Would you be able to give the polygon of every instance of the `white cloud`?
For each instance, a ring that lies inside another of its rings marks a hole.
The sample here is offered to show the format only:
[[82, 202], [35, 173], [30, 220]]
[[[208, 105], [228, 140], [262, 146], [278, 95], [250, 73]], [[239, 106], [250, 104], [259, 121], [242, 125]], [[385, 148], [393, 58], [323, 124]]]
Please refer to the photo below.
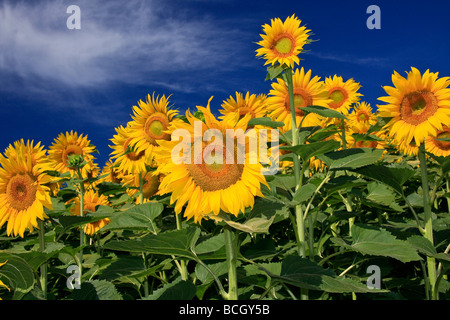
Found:
[[353, 64], [369, 66], [380, 66], [385, 64], [388, 60], [387, 58], [377, 57], [359, 57], [346, 54], [344, 55], [331, 54], [314, 52], [306, 52], [304, 53], [321, 59]]
[[[69, 30], [66, 25], [67, 18], [71, 15], [66, 12], [68, 6], [76, 3], [69, 0], [54, 0], [24, 1], [4, 1], [0, 6], [0, 95], [14, 95], [54, 110], [78, 111], [79, 115], [88, 113], [90, 122], [106, 126], [117, 122], [117, 118], [124, 115], [124, 108], [129, 102], [117, 100], [113, 90], [119, 86], [157, 87], [177, 93], [193, 93], [201, 86], [212, 86], [211, 82], [204, 84], [202, 77], [216, 71], [218, 66], [229, 69], [230, 65], [237, 65], [241, 61], [238, 41], [242, 41], [242, 33], [199, 13], [179, 8], [177, 1], [170, 4], [163, 0], [146, 1], [142, 0], [117, 1], [84, 0], [76, 1], [81, 10], [81, 30]], [[103, 102], [92, 105], [92, 100]]]
[[164, 72], [186, 71], [211, 68], [216, 65], [233, 61], [235, 57], [228, 51], [226, 56], [220, 53], [231, 43], [224, 43], [224, 39], [234, 39], [233, 30], [222, 30], [211, 21], [199, 18], [195, 20], [186, 15], [176, 14], [161, 1], [85, 1], [76, 1], [81, 10], [81, 30], [67, 30], [66, 21], [69, 16], [65, 11], [70, 3], [66, 1], [6, 2], [0, 8], [0, 70], [20, 76], [26, 82], [27, 78], [32, 77], [55, 81], [71, 87], [100, 85], [110, 81], [117, 81], [136, 84], [146, 83], [158, 73], [161, 77], [155, 82], [164, 83]]

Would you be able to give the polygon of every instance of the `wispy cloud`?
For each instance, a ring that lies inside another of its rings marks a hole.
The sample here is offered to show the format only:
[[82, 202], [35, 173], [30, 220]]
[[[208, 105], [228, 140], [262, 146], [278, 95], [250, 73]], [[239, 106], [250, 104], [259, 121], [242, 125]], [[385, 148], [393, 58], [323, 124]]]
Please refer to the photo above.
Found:
[[[237, 46], [233, 39], [238, 39], [239, 30], [221, 28], [215, 21], [197, 15], [194, 18], [190, 12], [173, 10], [165, 1], [106, 1], [86, 0], [76, 1], [81, 10], [81, 30], [67, 30], [66, 21], [69, 15], [66, 11], [71, 2], [60, 0], [54, 1], [7, 1], [0, 5], [0, 73], [0, 91], [24, 91], [44, 100], [67, 100], [67, 92], [71, 92], [70, 96], [76, 100], [71, 107], [82, 107], [84, 99], [77, 97], [80, 90], [105, 89], [111, 84], [157, 86], [183, 92], [191, 92], [195, 86], [195, 75], [191, 80], [185, 75], [183, 83], [176, 82], [177, 75], [193, 73], [202, 70], [209, 70], [218, 65], [237, 63], [239, 55]], [[14, 85], [7, 84], [12, 77], [16, 80]]]
[[381, 66], [385, 65], [388, 61], [388, 59], [383, 57], [364, 57], [354, 56], [347, 54], [343, 55], [331, 54], [315, 52], [305, 52], [305, 54], [313, 56], [320, 59], [352, 64], [368, 66]]

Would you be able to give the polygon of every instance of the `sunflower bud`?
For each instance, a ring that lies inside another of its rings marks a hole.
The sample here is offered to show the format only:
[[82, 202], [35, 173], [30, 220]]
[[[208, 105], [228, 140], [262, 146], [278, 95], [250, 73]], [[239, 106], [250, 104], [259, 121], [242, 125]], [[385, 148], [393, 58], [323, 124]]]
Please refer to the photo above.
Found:
[[78, 155], [74, 154], [75, 155], [69, 155], [68, 158], [68, 167], [74, 169], [79, 169], [83, 168], [86, 163], [86, 161], [84, 161], [84, 159], [82, 155]]

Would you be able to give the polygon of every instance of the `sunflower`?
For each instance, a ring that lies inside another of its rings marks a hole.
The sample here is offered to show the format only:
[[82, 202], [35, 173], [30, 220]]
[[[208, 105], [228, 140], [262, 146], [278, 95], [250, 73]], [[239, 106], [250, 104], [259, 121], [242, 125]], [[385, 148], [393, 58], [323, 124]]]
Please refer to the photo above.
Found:
[[[84, 214], [91, 212], [95, 212], [98, 205], [108, 206], [109, 204], [107, 197], [103, 195], [99, 195], [97, 192], [91, 189], [84, 193], [83, 202], [83, 208]], [[110, 222], [110, 218], [105, 218], [94, 222], [88, 223], [83, 227], [84, 233], [88, 235], [92, 235]], [[67, 202], [67, 204], [74, 204], [70, 210], [73, 215], [80, 215], [80, 199], [77, 197]]]
[[117, 167], [111, 159], [108, 159], [108, 160], [103, 167], [102, 170], [101, 176], [106, 175], [106, 176], [100, 179], [99, 178], [99, 182], [110, 182], [120, 184], [121, 182], [121, 174], [120, 176], [118, 169], [117, 171]]
[[[143, 184], [142, 189], [144, 202], [146, 202], [152, 197], [156, 195], [158, 191], [161, 179], [161, 175], [152, 174], [154, 173], [151, 170], [143, 175], [142, 180], [143, 178]], [[130, 174], [124, 176], [122, 180], [124, 185], [131, 188], [128, 189], [127, 192], [130, 197], [132, 197], [139, 193], [140, 183], [140, 178], [138, 174]], [[139, 203], [140, 200], [138, 196], [135, 202]]]
[[26, 229], [32, 230], [38, 227], [37, 219], [43, 220], [48, 217], [44, 212], [44, 207], [51, 209], [52, 207], [48, 185], [52, 182], [52, 178], [44, 172], [51, 169], [47, 164], [38, 161], [33, 166], [33, 159], [39, 158], [27, 152], [35, 149], [32, 144], [28, 144], [29, 148], [22, 141], [14, 146], [10, 146], [8, 150], [9, 158], [0, 154], [0, 227], [7, 222], [7, 235], [10, 235], [23, 237]]
[[158, 147], [157, 140], [169, 140], [170, 136], [165, 132], [168, 128], [171, 122], [176, 121], [182, 121], [176, 117], [179, 111], [169, 108], [169, 97], [162, 95], [161, 97], [155, 96], [154, 92], [152, 96], [148, 95], [146, 103], [141, 100], [138, 102], [138, 106], [133, 106], [133, 112], [132, 119], [134, 120], [129, 122], [129, 127], [130, 145], [133, 145], [138, 154], [143, 151], [145, 152], [148, 159], [151, 159], [153, 150]]
[[395, 87], [385, 86], [384, 89], [388, 95], [378, 99], [388, 104], [378, 106], [380, 116], [384, 117], [393, 118], [387, 123], [386, 127], [389, 131], [389, 135], [394, 138], [397, 142], [408, 146], [413, 138], [416, 145], [420, 145], [428, 136], [436, 136], [439, 132], [443, 131], [443, 125], [450, 124], [450, 90], [448, 87], [450, 84], [450, 77], [438, 78], [438, 73], [433, 73], [428, 70], [422, 75], [418, 69], [412, 67], [411, 72], [407, 72], [407, 78], [403, 77], [396, 72], [392, 75], [392, 81]]
[[261, 56], [266, 60], [265, 65], [269, 64], [273, 65], [277, 63], [281, 65], [285, 64], [293, 68], [295, 63], [299, 64], [299, 58], [298, 56], [303, 50], [304, 45], [309, 41], [308, 39], [310, 30], [307, 30], [305, 26], [300, 26], [301, 21], [294, 15], [285, 19], [284, 24], [280, 18], [271, 19], [271, 25], [266, 24], [262, 26], [265, 34], [261, 34], [262, 40], [257, 43], [261, 48], [256, 49], [256, 57]]
[[[184, 215], [189, 219], [193, 217], [195, 222], [200, 222], [211, 213], [218, 215], [221, 210], [236, 216], [248, 207], [253, 207], [255, 196], [263, 196], [261, 192], [261, 184], [267, 184], [262, 173], [262, 165], [256, 159], [249, 149], [247, 138], [244, 143], [237, 142], [241, 136], [228, 141], [228, 146], [225, 139], [227, 129], [234, 133], [239, 130], [246, 131], [248, 122], [251, 118], [250, 114], [245, 115], [241, 120], [236, 113], [235, 118], [229, 117], [221, 121], [217, 120], [210, 110], [210, 99], [206, 108], [202, 107], [196, 107], [204, 116], [205, 123], [191, 114], [189, 109], [186, 113], [187, 122], [173, 124], [170, 129], [171, 133], [180, 128], [185, 132], [184, 141], [158, 141], [162, 148], [157, 153], [157, 160], [160, 164], [155, 172], [164, 174], [158, 194], [164, 194], [171, 193], [170, 203], [175, 205], [175, 211], [178, 215], [186, 204]], [[216, 135], [214, 139], [208, 140], [205, 135], [208, 129], [216, 129], [222, 135]], [[174, 159], [173, 155], [177, 154], [178, 150], [179, 159]], [[179, 143], [183, 146], [183, 150], [178, 149]], [[184, 155], [179, 155], [182, 150]], [[245, 156], [243, 162], [241, 156]]]
[[360, 88], [360, 84], [356, 82], [351, 78], [344, 82], [342, 77], [335, 75], [333, 77], [329, 77], [325, 78], [325, 87], [327, 88], [329, 97], [332, 100], [329, 104], [329, 108], [333, 109], [340, 112], [347, 111], [353, 103], [359, 101], [361, 94], [357, 92]]
[[436, 136], [428, 136], [425, 141], [425, 150], [437, 156], [441, 156], [445, 157], [449, 155], [450, 155], [450, 142], [438, 139], [448, 138], [450, 138], [450, 128], [449, 126], [445, 126], [444, 125], [443, 130], [437, 132]]
[[14, 142], [13, 145], [10, 145], [6, 148], [4, 153], [6, 158], [17, 158], [16, 152], [24, 154], [26, 162], [28, 156], [31, 158], [31, 165], [33, 166], [39, 163], [47, 162], [47, 156], [46, 151], [39, 141], [35, 146], [33, 141], [29, 141], [29, 140], [25, 143], [23, 139]]
[[[326, 107], [331, 100], [328, 97], [328, 93], [324, 85], [319, 76], [315, 76], [311, 79], [311, 69], [306, 74], [302, 66], [301, 70], [296, 70], [293, 76], [293, 84], [294, 100], [296, 116], [296, 122], [298, 126], [303, 118], [302, 127], [321, 125], [321, 120], [315, 113], [309, 113], [306, 117], [302, 109], [303, 107], [315, 105]], [[287, 84], [281, 79], [277, 79], [277, 82], [273, 82], [267, 101], [269, 116], [276, 121], [285, 122], [284, 126], [280, 128], [283, 133], [292, 129], [292, 124], [290, 112], [290, 102]]]
[[223, 109], [219, 109], [219, 111], [223, 116], [218, 118], [222, 120], [224, 116], [230, 113], [238, 113], [240, 117], [250, 114], [252, 118], [264, 117], [266, 113], [265, 103], [266, 101], [266, 96], [262, 95], [250, 94], [248, 91], [244, 97], [242, 93], [236, 92], [236, 99], [232, 95], [225, 101], [221, 105]]
[[400, 141], [392, 140], [391, 143], [397, 150], [407, 156], [418, 156], [419, 148], [420, 147], [416, 144], [414, 139], [412, 139], [409, 143], [405, 143], [405, 141]]
[[54, 169], [62, 174], [68, 172], [75, 173], [75, 169], [69, 166], [69, 156], [74, 155], [78, 155], [82, 156], [86, 164], [82, 169], [82, 174], [86, 177], [88, 173], [94, 169], [93, 160], [95, 159], [92, 154], [96, 149], [90, 142], [87, 137], [82, 134], [78, 135], [78, 133], [72, 131], [65, 134], [61, 133], [54, 141], [52, 145], [49, 148], [48, 155], [49, 163]]
[[353, 110], [347, 116], [350, 122], [350, 126], [353, 131], [357, 133], [366, 133], [369, 128], [377, 123], [377, 115], [373, 112], [371, 107], [369, 103], [363, 102], [357, 102], [354, 106]]
[[110, 148], [112, 148], [111, 159], [114, 159], [114, 164], [117, 165], [117, 171], [115, 172], [120, 172], [122, 174], [130, 174], [137, 173], [135, 174], [146, 172], [146, 164], [150, 163], [149, 159], [150, 153], [148, 153], [144, 150], [137, 151], [135, 146], [133, 146], [132, 142], [133, 138], [131, 135], [131, 127], [129, 122], [126, 127], [122, 126], [115, 128], [117, 134], [113, 136], [111, 140], [113, 144]]

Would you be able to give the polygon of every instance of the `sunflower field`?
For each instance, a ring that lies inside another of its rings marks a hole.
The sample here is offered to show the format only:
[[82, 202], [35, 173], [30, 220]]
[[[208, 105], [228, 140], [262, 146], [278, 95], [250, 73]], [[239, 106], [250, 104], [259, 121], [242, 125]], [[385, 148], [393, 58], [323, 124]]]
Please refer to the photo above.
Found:
[[0, 156], [0, 297], [4, 300], [410, 300], [447, 300], [450, 296], [450, 78], [412, 67], [405, 77], [393, 70], [392, 85], [383, 86], [386, 93], [375, 108], [362, 100], [359, 83], [336, 75], [322, 79], [299, 62], [305, 45], [311, 45], [311, 33], [294, 14], [283, 20], [276, 18], [263, 25], [256, 55], [266, 65], [271, 91], [264, 93], [237, 92], [221, 103], [218, 115], [212, 111], [213, 99], [183, 114], [171, 104], [170, 97], [153, 93], [138, 100], [126, 125], [115, 128], [116, 133], [110, 140], [111, 153], [107, 164], [96, 164], [96, 148], [85, 134], [72, 131], [59, 134], [48, 148], [35, 141], [14, 141]]

